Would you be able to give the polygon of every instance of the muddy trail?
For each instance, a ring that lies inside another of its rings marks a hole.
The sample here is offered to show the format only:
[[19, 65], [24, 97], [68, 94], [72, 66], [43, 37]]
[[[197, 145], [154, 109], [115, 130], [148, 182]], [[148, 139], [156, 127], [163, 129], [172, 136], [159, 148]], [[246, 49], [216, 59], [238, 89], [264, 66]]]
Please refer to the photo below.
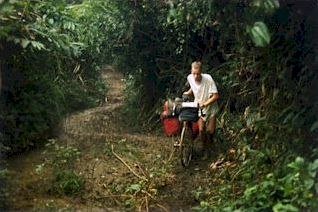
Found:
[[204, 162], [195, 157], [190, 167], [185, 169], [180, 164], [178, 155], [173, 146], [175, 138], [165, 137], [163, 133], [141, 133], [130, 127], [122, 112], [124, 88], [123, 76], [109, 67], [104, 69], [103, 75], [109, 90], [104, 104], [98, 107], [89, 109], [69, 115], [61, 124], [61, 131], [58, 137], [51, 139], [45, 147], [12, 157], [8, 160], [10, 177], [8, 197], [6, 203], [9, 210], [30, 210], [34, 211], [41, 210], [102, 211], [188, 211], [200, 204], [196, 198], [196, 194], [211, 181], [211, 174], [208, 166], [217, 159], [217, 154]]

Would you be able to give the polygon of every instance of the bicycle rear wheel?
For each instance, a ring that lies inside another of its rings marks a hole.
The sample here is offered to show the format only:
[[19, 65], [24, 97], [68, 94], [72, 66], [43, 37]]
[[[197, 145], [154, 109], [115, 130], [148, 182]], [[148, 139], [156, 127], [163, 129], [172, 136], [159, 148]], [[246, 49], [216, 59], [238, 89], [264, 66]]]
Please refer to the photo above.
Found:
[[185, 167], [187, 167], [189, 165], [192, 158], [193, 150], [193, 140], [192, 131], [191, 127], [184, 123], [181, 134], [180, 147], [181, 149], [180, 154], [181, 164]]

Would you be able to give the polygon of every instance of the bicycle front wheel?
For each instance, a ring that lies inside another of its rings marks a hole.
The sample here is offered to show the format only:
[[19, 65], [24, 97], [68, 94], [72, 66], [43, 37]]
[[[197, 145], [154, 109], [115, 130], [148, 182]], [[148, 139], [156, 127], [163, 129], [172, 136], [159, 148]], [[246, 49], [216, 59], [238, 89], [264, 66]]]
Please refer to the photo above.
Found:
[[181, 136], [180, 144], [181, 149], [180, 153], [181, 163], [184, 167], [187, 167], [189, 164], [192, 158], [193, 150], [193, 144], [192, 131], [191, 127], [187, 126], [187, 125], [185, 122], [184, 125], [182, 129]]

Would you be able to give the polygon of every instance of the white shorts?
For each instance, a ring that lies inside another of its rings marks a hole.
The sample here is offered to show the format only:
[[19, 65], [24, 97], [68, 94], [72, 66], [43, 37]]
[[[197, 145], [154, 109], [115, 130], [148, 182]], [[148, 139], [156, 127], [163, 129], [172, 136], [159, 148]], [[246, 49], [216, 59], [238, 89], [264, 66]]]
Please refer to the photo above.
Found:
[[216, 102], [203, 109], [203, 114], [205, 114], [205, 116], [201, 116], [201, 117], [204, 121], [204, 122], [208, 121], [211, 117], [215, 117], [218, 111], [218, 103]]

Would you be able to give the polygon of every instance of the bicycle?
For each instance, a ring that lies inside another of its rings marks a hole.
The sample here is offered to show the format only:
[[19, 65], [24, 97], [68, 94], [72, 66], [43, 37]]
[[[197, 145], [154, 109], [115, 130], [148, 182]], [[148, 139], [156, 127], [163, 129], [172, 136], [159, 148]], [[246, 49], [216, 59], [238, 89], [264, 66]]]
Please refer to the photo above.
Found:
[[194, 128], [195, 123], [197, 122], [200, 116], [204, 116], [203, 112], [202, 114], [202, 109], [200, 110], [197, 102], [187, 102], [189, 101], [188, 97], [183, 97], [183, 101], [179, 106], [180, 113], [179, 114], [179, 119], [182, 124], [182, 127], [180, 135], [180, 139], [178, 145], [174, 145], [177, 147], [180, 147], [180, 157], [182, 166], [186, 167], [189, 166], [190, 162], [192, 158], [194, 146], [194, 141], [196, 137], [198, 134], [198, 129]]

